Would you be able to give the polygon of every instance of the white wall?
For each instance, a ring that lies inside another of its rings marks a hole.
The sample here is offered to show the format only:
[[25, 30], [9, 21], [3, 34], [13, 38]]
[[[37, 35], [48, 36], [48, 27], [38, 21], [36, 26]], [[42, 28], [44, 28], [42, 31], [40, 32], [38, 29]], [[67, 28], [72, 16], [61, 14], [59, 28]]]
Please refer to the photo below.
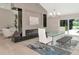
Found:
[[[36, 3], [14, 3], [14, 6], [20, 8], [22, 8], [22, 33], [24, 37], [25, 35], [25, 30], [32, 29], [37, 29], [39, 27], [43, 27], [43, 13], [47, 13], [47, 12], [43, 7], [42, 8], [40, 4]], [[39, 17], [39, 25], [36, 25], [30, 26], [29, 17], [30, 16]]]
[[9, 26], [13, 26], [14, 24], [13, 25], [14, 19], [14, 13], [13, 15], [12, 11], [0, 8], [0, 29], [4, 28], [2, 27], [7, 27], [9, 24]]
[[[25, 30], [32, 29], [36, 29], [40, 27], [44, 27], [43, 26], [42, 22], [43, 24], [42, 19], [42, 14], [40, 13], [36, 13], [32, 11], [23, 11], [23, 18], [22, 23], [23, 21], [22, 28], [24, 37], [25, 35]], [[40, 18], [39, 19], [39, 24], [35, 25], [30, 25], [30, 21], [29, 17], [31, 16]]]

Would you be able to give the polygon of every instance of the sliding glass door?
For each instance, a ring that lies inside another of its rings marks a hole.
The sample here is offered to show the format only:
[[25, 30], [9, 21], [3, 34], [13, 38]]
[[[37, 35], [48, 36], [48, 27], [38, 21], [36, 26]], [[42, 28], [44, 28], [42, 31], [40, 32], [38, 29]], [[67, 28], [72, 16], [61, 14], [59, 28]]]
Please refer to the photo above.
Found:
[[64, 27], [65, 29], [65, 34], [69, 34], [71, 32], [69, 32], [73, 27], [73, 23], [74, 19], [69, 19], [65, 20], [60, 20], [60, 27]]
[[60, 27], [63, 27], [65, 32], [69, 31], [68, 30], [68, 21], [66, 20], [60, 20]]
[[[73, 22], [69, 23], [71, 24], [72, 23], [73, 24], [71, 29], [69, 29], [69, 34], [72, 35], [78, 35], [79, 37], [79, 20], [78, 19], [74, 19]], [[69, 25], [69, 27], [70, 27], [70, 26]]]
[[79, 20], [77, 19], [78, 20], [74, 19], [68, 19], [66, 20], [60, 20], [60, 27], [64, 27], [65, 29], [65, 34], [76, 35], [78, 35], [79, 37]]

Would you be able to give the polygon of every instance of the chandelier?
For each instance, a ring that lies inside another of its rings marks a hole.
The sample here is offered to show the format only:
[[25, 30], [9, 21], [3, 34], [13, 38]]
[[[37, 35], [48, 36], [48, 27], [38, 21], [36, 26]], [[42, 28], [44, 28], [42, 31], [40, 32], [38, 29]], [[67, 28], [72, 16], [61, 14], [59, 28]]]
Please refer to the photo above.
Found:
[[62, 14], [54, 9], [53, 10], [53, 11], [48, 14], [51, 16], [55, 16], [60, 15]]

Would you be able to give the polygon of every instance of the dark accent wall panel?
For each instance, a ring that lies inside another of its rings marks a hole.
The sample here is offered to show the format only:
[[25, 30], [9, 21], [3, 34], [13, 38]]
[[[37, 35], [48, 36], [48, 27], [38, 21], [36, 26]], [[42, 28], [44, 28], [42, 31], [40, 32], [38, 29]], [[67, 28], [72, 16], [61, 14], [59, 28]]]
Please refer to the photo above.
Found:
[[18, 29], [22, 37], [22, 9], [20, 8], [18, 8]]
[[45, 14], [43, 14], [43, 27], [47, 27], [47, 15]]

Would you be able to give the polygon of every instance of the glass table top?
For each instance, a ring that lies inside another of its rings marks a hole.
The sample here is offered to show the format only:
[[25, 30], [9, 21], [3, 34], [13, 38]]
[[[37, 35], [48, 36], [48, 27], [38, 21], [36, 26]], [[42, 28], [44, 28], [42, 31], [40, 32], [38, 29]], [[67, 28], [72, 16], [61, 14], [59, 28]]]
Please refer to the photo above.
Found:
[[53, 36], [51, 37], [55, 36], [66, 33], [64, 32], [47, 32], [48, 37], [49, 36]]

